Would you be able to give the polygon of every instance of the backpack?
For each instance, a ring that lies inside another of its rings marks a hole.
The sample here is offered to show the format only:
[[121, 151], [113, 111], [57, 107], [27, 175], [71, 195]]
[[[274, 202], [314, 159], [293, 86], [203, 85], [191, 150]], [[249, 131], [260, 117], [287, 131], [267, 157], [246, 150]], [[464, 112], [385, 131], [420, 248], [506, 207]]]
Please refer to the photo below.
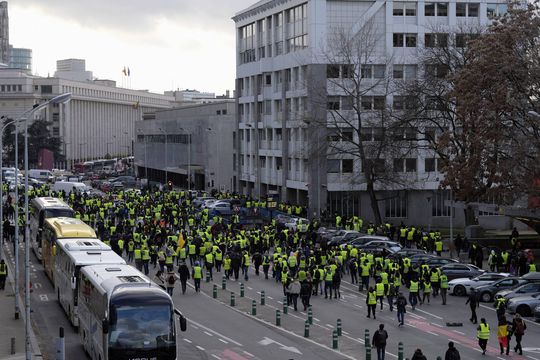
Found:
[[175, 275], [170, 275], [168, 278], [168, 282], [170, 285], [174, 285], [174, 284], [176, 280], [174, 276]]
[[523, 335], [525, 329], [523, 321], [518, 321], [516, 325], [516, 327], [514, 333], [517, 335]]

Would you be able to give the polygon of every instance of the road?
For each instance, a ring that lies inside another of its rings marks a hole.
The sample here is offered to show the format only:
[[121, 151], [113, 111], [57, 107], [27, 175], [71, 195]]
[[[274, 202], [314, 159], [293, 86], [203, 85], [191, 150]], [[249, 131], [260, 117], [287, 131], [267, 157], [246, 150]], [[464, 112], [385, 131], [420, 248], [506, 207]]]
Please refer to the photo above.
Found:
[[[476, 326], [469, 322], [469, 308], [465, 304], [466, 299], [450, 296], [446, 306], [442, 306], [439, 297], [413, 311], [409, 309], [405, 317], [405, 327], [397, 327], [396, 311], [390, 312], [386, 303], [382, 312], [377, 308], [377, 320], [366, 318], [365, 296], [345, 276], [341, 289], [342, 299], [332, 300], [312, 296], [313, 322], [309, 329], [309, 338], [304, 338], [304, 328], [307, 317], [300, 303], [298, 313], [290, 307], [287, 315], [283, 313], [283, 293], [281, 285], [271, 279], [265, 280], [263, 275], [256, 276], [251, 268], [249, 280], [244, 282], [245, 297], [240, 297], [240, 281], [228, 280], [226, 290], [222, 290], [221, 273], [214, 274], [214, 281], [207, 283], [203, 280], [201, 293], [195, 293], [191, 285], [183, 296], [178, 285], [173, 296], [175, 304], [188, 318], [188, 329], [186, 333], [178, 332], [178, 347], [179, 359], [227, 359], [231, 360], [258, 359], [365, 359], [364, 335], [368, 328], [370, 337], [382, 322], [389, 334], [387, 349], [387, 359], [394, 359], [398, 357], [398, 342], [404, 342], [405, 357], [411, 357], [416, 348], [421, 348], [428, 359], [443, 357], [449, 341], [454, 341], [461, 354], [462, 359], [521, 359], [540, 360], [540, 324], [527, 320], [528, 329], [523, 341], [524, 355], [500, 356], [496, 335], [496, 313], [490, 304], [482, 304], [477, 317], [485, 317], [492, 328], [487, 356], [482, 356], [476, 341]], [[61, 325], [66, 329], [66, 359], [86, 359], [78, 337], [70, 325], [56, 299], [51, 282], [44, 274], [41, 266], [32, 253], [31, 260], [31, 275], [33, 290], [31, 295], [33, 324], [40, 343], [44, 359], [54, 359], [54, 342]], [[342, 320], [342, 335], [338, 338], [338, 349], [332, 349], [332, 333], [336, 326], [338, 318]], [[281, 326], [276, 326], [276, 309], [281, 310]], [[260, 305], [260, 293], [264, 289], [266, 297], [266, 305]], [[447, 327], [446, 322], [463, 322], [462, 327]], [[230, 291], [236, 294], [235, 307], [230, 306]], [[257, 301], [256, 316], [251, 315], [252, 300]], [[213, 299], [213, 285], [217, 285], [217, 298]], [[21, 265], [25, 250], [21, 245]], [[21, 266], [21, 277], [25, 269]]]

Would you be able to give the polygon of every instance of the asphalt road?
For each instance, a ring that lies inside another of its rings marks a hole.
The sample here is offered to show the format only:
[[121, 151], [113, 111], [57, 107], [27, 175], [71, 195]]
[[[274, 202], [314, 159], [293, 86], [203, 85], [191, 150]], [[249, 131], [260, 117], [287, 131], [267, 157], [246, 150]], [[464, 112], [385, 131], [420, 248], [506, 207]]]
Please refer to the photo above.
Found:
[[[491, 304], [483, 304], [477, 312], [479, 317], [485, 317], [492, 328], [487, 356], [482, 356], [476, 341], [476, 326], [469, 322], [469, 309], [465, 298], [449, 296], [447, 306], [442, 306], [439, 297], [413, 311], [409, 308], [405, 318], [405, 327], [397, 327], [396, 311], [390, 312], [387, 303], [381, 312], [377, 306], [377, 320], [366, 318], [365, 296], [345, 276], [341, 289], [342, 299], [332, 300], [312, 296], [313, 323], [310, 327], [309, 338], [304, 338], [304, 327], [307, 316], [299, 302], [299, 312], [289, 308], [288, 314], [283, 313], [283, 292], [280, 284], [271, 279], [265, 280], [263, 275], [256, 276], [251, 268], [249, 280], [245, 282], [245, 296], [240, 298], [240, 281], [227, 280], [227, 290], [221, 290], [221, 273], [214, 274], [214, 282], [202, 282], [202, 293], [196, 294], [190, 284], [186, 294], [182, 295], [178, 284], [173, 297], [175, 304], [188, 318], [188, 331], [178, 333], [178, 349], [179, 359], [227, 359], [231, 360], [262, 359], [365, 359], [364, 335], [368, 328], [370, 337], [382, 322], [389, 334], [386, 359], [395, 359], [398, 355], [398, 343], [403, 341], [405, 357], [411, 357], [416, 348], [421, 348], [429, 360], [443, 357], [449, 341], [454, 341], [461, 354], [462, 359], [521, 359], [540, 360], [540, 323], [527, 321], [528, 328], [523, 340], [524, 356], [515, 355], [511, 350], [511, 356], [500, 355], [496, 335], [496, 314]], [[54, 359], [54, 343], [60, 326], [65, 327], [66, 345], [66, 359], [86, 359], [78, 337], [69, 323], [56, 299], [52, 285], [43, 272], [42, 267], [32, 253], [31, 258], [31, 277], [34, 289], [31, 295], [33, 324], [45, 359]], [[338, 349], [332, 349], [332, 332], [336, 328], [337, 318], [342, 320], [342, 335], [338, 341]], [[257, 316], [251, 315], [252, 299], [257, 301]], [[260, 305], [260, 290], [265, 290], [266, 305]], [[276, 326], [276, 309], [281, 310], [281, 326]], [[236, 306], [230, 306], [230, 294], [232, 290], [236, 296]], [[462, 327], [447, 327], [446, 322], [463, 322]], [[217, 286], [217, 299], [213, 298], [213, 284]], [[22, 265], [24, 250], [21, 245], [20, 256]], [[21, 280], [24, 275], [24, 269], [21, 265]], [[371, 359], [377, 358], [374, 351]]]

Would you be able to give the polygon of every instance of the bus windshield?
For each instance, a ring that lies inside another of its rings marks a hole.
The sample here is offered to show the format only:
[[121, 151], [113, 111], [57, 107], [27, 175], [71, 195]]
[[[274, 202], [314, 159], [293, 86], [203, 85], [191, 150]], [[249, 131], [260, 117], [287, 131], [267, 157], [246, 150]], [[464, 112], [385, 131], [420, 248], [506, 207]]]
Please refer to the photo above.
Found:
[[64, 209], [44, 209], [43, 212], [43, 219], [46, 219], [56, 217], [73, 217], [75, 212], [71, 209], [67, 208], [62, 208]]
[[170, 304], [155, 305], [141, 304], [137, 305], [137, 300], [133, 299], [133, 305], [122, 304], [118, 306], [111, 305], [109, 329], [109, 349], [136, 350], [145, 350], [174, 347], [175, 349], [174, 326], [174, 318]]

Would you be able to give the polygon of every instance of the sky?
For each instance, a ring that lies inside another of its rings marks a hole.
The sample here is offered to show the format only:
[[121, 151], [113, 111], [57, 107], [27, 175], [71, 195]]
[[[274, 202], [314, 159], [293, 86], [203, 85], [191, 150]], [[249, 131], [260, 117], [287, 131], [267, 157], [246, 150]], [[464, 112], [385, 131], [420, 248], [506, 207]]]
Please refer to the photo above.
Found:
[[[160, 94], [164, 91], [188, 88], [206, 92], [215, 92], [217, 96], [234, 89], [235, 67], [235, 25], [231, 18], [237, 12], [254, 4], [258, 0], [8, 0], [10, 28], [10, 43], [15, 47], [29, 48], [33, 50], [33, 72], [41, 76], [54, 75], [56, 60], [70, 58], [86, 59], [86, 69], [93, 72], [95, 78], [116, 80], [118, 85], [138, 89], [147, 89]], [[130, 68], [129, 82], [122, 74], [124, 67]]]

